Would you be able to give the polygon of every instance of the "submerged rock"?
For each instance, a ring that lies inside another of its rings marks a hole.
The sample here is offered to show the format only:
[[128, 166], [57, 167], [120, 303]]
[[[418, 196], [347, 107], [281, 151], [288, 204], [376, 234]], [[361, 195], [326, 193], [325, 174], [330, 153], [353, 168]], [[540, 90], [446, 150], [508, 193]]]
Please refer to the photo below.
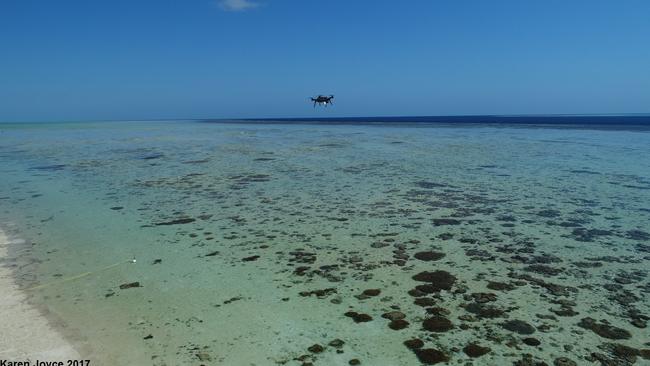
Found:
[[430, 365], [449, 361], [449, 357], [443, 352], [435, 349], [415, 349], [414, 351], [419, 361], [426, 365]]
[[440, 291], [440, 288], [431, 284], [425, 284], [423, 285], [417, 285], [415, 288], [415, 290], [425, 294], [432, 294]]
[[515, 287], [515, 286], [511, 284], [499, 282], [494, 282], [490, 281], [486, 287], [489, 289], [493, 290], [502, 291], [510, 291], [516, 288]]
[[463, 348], [463, 352], [468, 356], [474, 358], [476, 358], [484, 355], [490, 352], [492, 350], [488, 347], [483, 347], [478, 345], [474, 343], [470, 343]]
[[309, 297], [313, 295], [317, 296], [319, 298], [324, 298], [332, 294], [338, 293], [336, 288], [324, 288], [326, 289], [321, 289], [309, 291], [303, 291], [299, 293], [300, 296], [305, 297]]
[[604, 343], [606, 344], [599, 345], [598, 348], [604, 351], [608, 352], [608, 354], [612, 355], [615, 359], [631, 363], [635, 363], [637, 359], [637, 356], [641, 356], [642, 358], [646, 358], [639, 349], [634, 348], [620, 344], [608, 343]]
[[341, 348], [345, 343], [343, 340], [339, 339], [334, 339], [327, 344], [330, 346], [336, 348]]
[[392, 321], [396, 320], [400, 320], [405, 318], [406, 316], [405, 314], [399, 311], [393, 311], [389, 312], [382, 314], [382, 318], [388, 319]]
[[540, 345], [541, 343], [538, 339], [530, 337], [526, 338], [525, 337], [522, 341], [524, 344], [535, 347]]
[[390, 322], [388, 326], [392, 329], [395, 330], [400, 330], [408, 327], [410, 323], [407, 321], [403, 319], [397, 319], [399, 320], [394, 320]]
[[428, 282], [432, 289], [436, 291], [445, 290], [450, 290], [456, 281], [456, 277], [446, 271], [442, 270], [438, 270], [433, 272], [426, 271], [418, 273], [412, 277], [415, 280], [421, 282]]
[[474, 301], [478, 303], [482, 303], [493, 302], [497, 300], [497, 296], [493, 293], [472, 293], [470, 296]]
[[577, 363], [574, 361], [568, 358], [564, 357], [559, 357], [555, 359], [553, 363], [554, 366], [577, 366]]
[[227, 304], [226, 305], [236, 301], [238, 301], [244, 299], [240, 296], [235, 296], [237, 297], [233, 297], [224, 301], [223, 304]]
[[450, 233], [445, 233], [438, 235], [438, 239], [439, 238], [442, 240], [449, 240], [453, 238], [454, 236], [454, 234]]
[[379, 289], [365, 289], [362, 294], [366, 296], [372, 297], [377, 296], [381, 293], [381, 290]]
[[156, 223], [153, 224], [156, 226], [165, 226], [182, 224], [186, 224], [191, 223], [196, 221], [195, 219], [191, 218], [178, 218], [180, 219], [176, 219], [168, 221]]
[[541, 274], [548, 276], [553, 276], [557, 275], [563, 271], [562, 269], [556, 268], [541, 264], [534, 264], [524, 268], [524, 270]]
[[598, 323], [595, 319], [587, 317], [582, 319], [578, 325], [583, 328], [591, 330], [598, 335], [604, 338], [613, 339], [627, 339], [631, 338], [630, 332], [624, 329], [620, 328], [604, 323]]
[[[639, 356], [644, 359], [646, 360], [650, 360], [650, 349], [640, 349], [639, 352]], [[647, 346], [647, 343], [646, 344]]]
[[446, 317], [450, 315], [450, 311], [448, 309], [441, 307], [431, 307], [426, 309], [426, 313], [431, 315], [438, 316]]
[[576, 228], [572, 232], [573, 237], [576, 241], [587, 242], [591, 242], [600, 237], [614, 235], [611, 231], [599, 229]]
[[344, 314], [344, 315], [353, 319], [355, 323], [368, 322], [374, 319], [371, 316], [367, 314], [359, 313], [353, 311], [349, 311]]
[[646, 241], [650, 240], [650, 233], [645, 232], [641, 230], [630, 230], [626, 232], [626, 237], [629, 239], [642, 241]]
[[308, 351], [310, 351], [312, 353], [320, 353], [324, 351], [324, 347], [318, 344], [315, 344], [309, 347], [308, 346]]
[[456, 219], [451, 219], [444, 218], [440, 219], [433, 219], [432, 221], [435, 226], [452, 225], [460, 225], [461, 223], [461, 221]]
[[526, 274], [519, 275], [514, 275], [511, 277], [527, 281], [531, 283], [542, 287], [546, 289], [550, 293], [555, 296], [568, 296], [572, 292], [578, 292], [577, 288], [551, 283], [538, 278], [536, 278]]
[[444, 253], [432, 251], [422, 251], [424, 252], [419, 252], [414, 254], [414, 258], [424, 261], [436, 261], [441, 259], [446, 256], [445, 255]]
[[479, 303], [473, 302], [465, 307], [465, 310], [471, 313], [476, 315], [480, 318], [495, 318], [504, 317], [506, 313], [506, 310], [491, 306]]
[[520, 320], [511, 320], [501, 324], [503, 328], [516, 333], [524, 335], [529, 335], [535, 333], [535, 327], [524, 321]]
[[415, 304], [422, 307], [432, 306], [436, 304], [436, 303], [435, 299], [427, 297], [420, 297], [415, 299], [414, 304]]
[[424, 320], [422, 323], [423, 328], [428, 331], [435, 332], [446, 332], [454, 328], [454, 326], [452, 322], [446, 318], [442, 317], [432, 317]]
[[139, 282], [131, 282], [133, 283], [128, 283], [122, 284], [118, 287], [121, 289], [126, 289], [133, 288], [142, 287]]
[[412, 350], [421, 348], [424, 346], [424, 342], [421, 340], [416, 338], [414, 339], [407, 340], [403, 342], [406, 347]]
[[545, 209], [537, 212], [537, 215], [541, 217], [550, 218], [552, 218], [557, 217], [561, 215], [560, 211], [551, 209]]
[[579, 312], [574, 311], [573, 308], [569, 307], [563, 307], [560, 309], [550, 309], [548, 310], [559, 316], [567, 317], [574, 316], [579, 314]]
[[518, 360], [513, 362], [513, 366], [548, 366], [547, 362], [539, 361], [535, 360], [531, 354], [525, 354], [520, 357], [522, 358]]

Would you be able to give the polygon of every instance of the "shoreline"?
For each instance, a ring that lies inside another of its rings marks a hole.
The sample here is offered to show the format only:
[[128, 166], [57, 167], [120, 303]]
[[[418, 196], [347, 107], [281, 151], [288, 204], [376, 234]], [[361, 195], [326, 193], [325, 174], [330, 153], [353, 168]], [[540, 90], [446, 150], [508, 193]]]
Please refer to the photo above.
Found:
[[19, 244], [14, 240], [10, 239], [6, 232], [0, 229], [0, 291], [4, 294], [0, 299], [0, 322], [3, 326], [4, 330], [0, 336], [0, 360], [14, 361], [63, 361], [80, 359], [81, 355], [73, 345], [61, 332], [57, 331], [50, 321], [39, 308], [29, 302], [29, 297], [24, 291], [20, 290], [14, 278], [9, 253], [11, 246]]

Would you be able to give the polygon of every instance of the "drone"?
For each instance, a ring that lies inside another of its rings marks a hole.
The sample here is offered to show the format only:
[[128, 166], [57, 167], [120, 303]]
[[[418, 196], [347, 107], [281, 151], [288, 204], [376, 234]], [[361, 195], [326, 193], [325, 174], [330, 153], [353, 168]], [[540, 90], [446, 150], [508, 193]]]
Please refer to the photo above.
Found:
[[314, 109], [318, 103], [318, 105], [321, 105], [327, 107], [328, 104], [333, 105], [332, 99], [334, 98], [334, 95], [325, 96], [321, 95], [319, 95], [315, 98], [310, 98], [312, 102], [313, 100]]

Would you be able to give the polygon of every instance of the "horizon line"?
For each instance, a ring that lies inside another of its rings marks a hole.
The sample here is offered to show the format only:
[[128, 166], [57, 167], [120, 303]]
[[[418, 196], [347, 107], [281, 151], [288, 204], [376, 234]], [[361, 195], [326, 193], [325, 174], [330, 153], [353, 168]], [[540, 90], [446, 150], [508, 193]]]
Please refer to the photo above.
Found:
[[327, 116], [293, 117], [207, 117], [185, 118], [172, 118], [168, 117], [160, 118], [124, 119], [84, 119], [62, 120], [40, 120], [18, 121], [0, 121], [0, 124], [16, 124], [27, 123], [31, 124], [46, 123], [74, 123], [121, 122], [143, 122], [166, 121], [256, 121], [319, 121], [336, 120], [340, 121], [348, 119], [350, 120], [361, 119], [406, 119], [411, 118], [415, 119], [432, 118], [478, 118], [482, 117], [517, 118], [553, 117], [557, 118], [570, 117], [650, 117], [650, 112], [635, 112], [631, 113], [589, 113], [537, 114], [454, 114], [428, 115], [394, 115], [372, 116]]

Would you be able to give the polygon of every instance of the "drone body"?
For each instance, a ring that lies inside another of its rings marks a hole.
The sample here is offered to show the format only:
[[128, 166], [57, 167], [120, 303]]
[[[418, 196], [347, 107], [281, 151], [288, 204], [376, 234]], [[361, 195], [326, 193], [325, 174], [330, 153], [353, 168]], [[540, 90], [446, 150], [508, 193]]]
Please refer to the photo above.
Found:
[[313, 104], [315, 108], [317, 104], [320, 105], [327, 107], [328, 104], [333, 105], [332, 99], [334, 98], [334, 95], [325, 96], [321, 95], [319, 95], [315, 98], [310, 98], [313, 103]]

